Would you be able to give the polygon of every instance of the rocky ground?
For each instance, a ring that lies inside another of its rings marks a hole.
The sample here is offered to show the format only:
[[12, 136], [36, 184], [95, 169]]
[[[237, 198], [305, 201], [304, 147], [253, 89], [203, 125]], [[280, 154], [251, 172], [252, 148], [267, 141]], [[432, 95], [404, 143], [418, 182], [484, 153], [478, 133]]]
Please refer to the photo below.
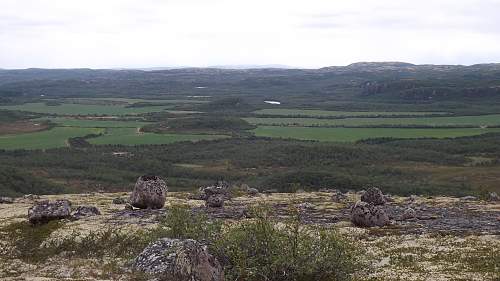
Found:
[[[338, 228], [339, 232], [353, 239], [364, 251], [364, 259], [370, 266], [358, 276], [359, 280], [500, 280], [500, 202], [491, 202], [474, 199], [464, 199], [445, 197], [393, 197], [385, 206], [392, 224], [384, 227], [361, 228], [353, 226], [350, 221], [350, 208], [359, 198], [358, 194], [350, 193], [342, 200], [332, 200], [332, 194], [327, 192], [283, 194], [276, 193], [236, 197], [226, 202], [223, 208], [205, 208], [205, 201], [188, 199], [189, 193], [168, 192], [165, 209], [156, 210], [127, 210], [124, 204], [114, 204], [112, 200], [121, 197], [127, 200], [129, 193], [103, 193], [48, 196], [16, 199], [12, 204], [0, 204], [0, 229], [18, 221], [26, 221], [28, 209], [38, 200], [69, 199], [74, 207], [82, 205], [96, 206], [102, 214], [73, 221], [65, 221], [63, 227], [52, 233], [48, 239], [57, 239], [76, 232], [83, 236], [93, 231], [112, 228], [119, 229], [144, 229], [156, 227], [159, 219], [175, 204], [188, 204], [194, 212], [206, 213], [210, 217], [219, 218], [231, 222], [249, 218], [248, 208], [257, 204], [265, 203], [271, 207], [277, 219], [283, 219], [290, 215], [290, 206], [297, 206], [301, 211], [301, 219], [306, 224], [318, 224]], [[33, 263], [11, 258], [2, 253], [0, 257], [0, 280], [130, 280], [127, 269], [127, 260], [112, 260], [89, 258], [65, 258], [63, 254], [42, 263]], [[414, 217], [407, 218], [403, 215], [409, 206], [415, 211]], [[2, 251], [7, 252], [11, 246], [7, 241], [0, 241]]]

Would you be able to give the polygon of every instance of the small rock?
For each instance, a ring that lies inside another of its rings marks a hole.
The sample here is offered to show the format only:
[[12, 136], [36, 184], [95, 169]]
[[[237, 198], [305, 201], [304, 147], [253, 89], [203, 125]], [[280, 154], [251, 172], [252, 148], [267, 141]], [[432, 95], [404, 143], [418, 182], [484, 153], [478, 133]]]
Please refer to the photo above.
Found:
[[127, 203], [127, 200], [124, 198], [121, 197], [117, 197], [113, 199], [112, 202], [114, 204], [118, 204], [116, 205], [123, 204]]
[[22, 197], [25, 199], [32, 200], [36, 200], [41, 198], [40, 197], [39, 195], [27, 194]]
[[93, 206], [79, 206], [75, 211], [72, 216], [76, 219], [79, 219], [83, 217], [87, 217], [92, 216], [101, 215], [101, 214], [97, 207]]
[[138, 178], [133, 191], [130, 197], [130, 202], [132, 206], [142, 209], [158, 209], [163, 208], [165, 202], [168, 189], [166, 183], [160, 178], [156, 176], [152, 175], [146, 175]]
[[378, 188], [374, 187], [370, 187], [361, 197], [361, 201], [369, 203], [371, 203], [374, 205], [382, 205], [386, 203], [385, 198], [382, 192]]
[[28, 210], [28, 218], [30, 223], [35, 224], [39, 224], [46, 223], [52, 220], [56, 220], [60, 219], [69, 218], [71, 211], [71, 202], [67, 200], [57, 200], [52, 202], [48, 200], [38, 202]]
[[248, 188], [247, 191], [248, 195], [253, 196], [255, 196], [259, 194], [259, 190], [255, 188]]
[[338, 193], [334, 193], [331, 198], [333, 202], [338, 203], [342, 203], [348, 201], [348, 197], [344, 194], [340, 192], [336, 192]]
[[213, 195], [207, 198], [206, 202], [206, 206], [209, 207], [215, 208], [219, 208], [223, 207], [225, 199], [223, 195], [219, 194], [215, 194], [217, 195]]
[[134, 269], [154, 276], [161, 280], [194, 281], [224, 281], [224, 273], [223, 268], [217, 259], [209, 253], [207, 247], [194, 240], [188, 239], [184, 240], [163, 238], [148, 245], [138, 257], [134, 260], [133, 265]]
[[10, 204], [14, 203], [14, 199], [10, 197], [0, 197], [0, 204]]
[[126, 203], [124, 207], [124, 210], [133, 210], [134, 209], [132, 205], [128, 203]]
[[316, 208], [315, 205], [309, 202], [303, 202], [305, 203], [301, 203], [297, 205], [298, 208], [304, 210], [314, 210]]
[[416, 218], [416, 212], [415, 210], [411, 208], [406, 208], [408, 209], [405, 209], [402, 215], [401, 219], [404, 220], [412, 219]]
[[376, 206], [370, 203], [368, 203], [361, 201], [357, 201], [351, 210], [351, 222], [355, 225], [360, 227], [364, 227], [383, 226], [388, 225], [390, 222], [389, 218], [382, 206]]
[[200, 188], [200, 196], [202, 200], [206, 200], [213, 195], [221, 195], [225, 197], [225, 199], [231, 199], [232, 195], [231, 194], [231, 190], [230, 186], [227, 182], [223, 181], [219, 181], [215, 184], [210, 186]]
[[500, 199], [499, 195], [495, 192], [490, 192], [488, 196], [488, 201], [500, 201]]
[[460, 200], [463, 201], [473, 201], [477, 200], [477, 198], [473, 196], [463, 196], [465, 197], [461, 197]]

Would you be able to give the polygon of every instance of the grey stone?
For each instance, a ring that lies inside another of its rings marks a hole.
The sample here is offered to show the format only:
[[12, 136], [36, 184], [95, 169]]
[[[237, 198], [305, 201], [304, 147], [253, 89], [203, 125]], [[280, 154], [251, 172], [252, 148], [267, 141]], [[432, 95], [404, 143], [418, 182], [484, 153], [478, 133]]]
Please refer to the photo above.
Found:
[[79, 206], [75, 211], [72, 216], [76, 219], [79, 219], [83, 217], [88, 217], [92, 216], [101, 215], [101, 214], [98, 208], [94, 206]]
[[460, 200], [463, 201], [473, 201], [477, 200], [477, 198], [473, 196], [463, 196], [465, 197], [461, 197]]
[[35, 224], [41, 224], [46, 223], [52, 220], [56, 220], [60, 219], [69, 218], [71, 213], [71, 202], [67, 200], [62, 200], [50, 201], [47, 200], [38, 202], [28, 210], [28, 218], [30, 223]]
[[351, 222], [355, 225], [360, 227], [364, 227], [383, 226], [390, 224], [389, 218], [382, 206], [376, 206], [370, 203], [368, 203], [361, 201], [357, 201], [351, 210]]
[[183, 240], [163, 238], [148, 245], [138, 257], [134, 260], [133, 265], [134, 269], [151, 275], [160, 280], [195, 281], [224, 281], [224, 276], [223, 268], [217, 259], [209, 253], [207, 247], [194, 240], [189, 239]]
[[495, 192], [490, 192], [488, 195], [488, 201], [500, 201], [500, 199], [499, 195]]
[[14, 203], [14, 199], [10, 197], [0, 197], [0, 204], [10, 204]]
[[378, 188], [374, 187], [369, 187], [366, 191], [361, 197], [361, 201], [373, 204], [374, 205], [381, 205], [385, 204], [386, 201], [384, 196], [382, 192]]
[[401, 217], [402, 221], [403, 220], [413, 219], [417, 217], [416, 211], [414, 209], [410, 208], [406, 208], [403, 213]]
[[207, 207], [218, 208], [223, 207], [225, 199], [223, 195], [219, 194], [214, 194], [216, 195], [212, 195], [206, 199], [206, 205]]
[[133, 191], [130, 197], [130, 204], [136, 208], [145, 209], [160, 209], [164, 206], [168, 189], [166, 183], [160, 178], [156, 176], [150, 175], [146, 175], [138, 178]]

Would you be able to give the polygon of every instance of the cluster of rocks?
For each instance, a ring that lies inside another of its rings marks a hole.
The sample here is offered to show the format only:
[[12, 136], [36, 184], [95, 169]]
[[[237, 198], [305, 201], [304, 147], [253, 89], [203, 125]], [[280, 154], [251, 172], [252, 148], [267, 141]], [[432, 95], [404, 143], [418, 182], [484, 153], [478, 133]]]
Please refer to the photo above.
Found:
[[386, 199], [383, 193], [378, 188], [374, 187], [369, 187], [361, 196], [361, 200], [355, 203], [351, 210], [351, 221], [354, 225], [362, 227], [384, 226], [390, 223], [389, 217], [386, 211], [383, 206], [386, 202]]
[[45, 200], [36, 202], [28, 211], [28, 219], [30, 223], [35, 225], [42, 224], [46, 223], [53, 220], [68, 219], [79, 219], [90, 216], [100, 215], [100, 211], [96, 207], [92, 206], [80, 206], [76, 208], [74, 212], [72, 212], [72, 203], [68, 200], [62, 199], [53, 201]]

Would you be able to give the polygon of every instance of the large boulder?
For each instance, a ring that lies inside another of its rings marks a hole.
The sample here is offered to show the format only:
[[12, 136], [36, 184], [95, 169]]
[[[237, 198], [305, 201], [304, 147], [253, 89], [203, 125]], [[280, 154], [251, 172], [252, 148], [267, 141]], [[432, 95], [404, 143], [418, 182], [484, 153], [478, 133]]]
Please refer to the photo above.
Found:
[[357, 201], [351, 210], [351, 222], [355, 225], [360, 227], [364, 227], [383, 226], [390, 224], [389, 218], [382, 206], [376, 206], [370, 203], [365, 202], [361, 201]]
[[160, 178], [156, 176], [152, 175], [146, 175], [138, 178], [133, 191], [130, 197], [130, 204], [134, 207], [142, 209], [160, 209], [164, 206], [168, 189], [166, 183]]
[[28, 219], [30, 223], [35, 224], [41, 224], [46, 223], [52, 220], [56, 220], [60, 219], [69, 218], [71, 213], [71, 202], [67, 200], [59, 200], [53, 201], [46, 200], [35, 203], [28, 211]]
[[403, 220], [413, 219], [417, 217], [416, 211], [414, 209], [410, 208], [406, 208], [403, 213], [401, 217], [402, 221]]
[[373, 204], [374, 205], [382, 205], [386, 203], [386, 200], [381, 190], [375, 187], [369, 187], [361, 196], [361, 201]]
[[75, 211], [72, 216], [76, 219], [79, 219], [83, 217], [88, 217], [92, 216], [101, 215], [101, 214], [98, 208], [94, 206], [79, 206]]
[[188, 239], [184, 240], [163, 238], [148, 245], [138, 257], [133, 261], [133, 269], [155, 276], [159, 280], [197, 281], [223, 281], [224, 277], [223, 268], [217, 259], [209, 253], [207, 247], [194, 240]]

